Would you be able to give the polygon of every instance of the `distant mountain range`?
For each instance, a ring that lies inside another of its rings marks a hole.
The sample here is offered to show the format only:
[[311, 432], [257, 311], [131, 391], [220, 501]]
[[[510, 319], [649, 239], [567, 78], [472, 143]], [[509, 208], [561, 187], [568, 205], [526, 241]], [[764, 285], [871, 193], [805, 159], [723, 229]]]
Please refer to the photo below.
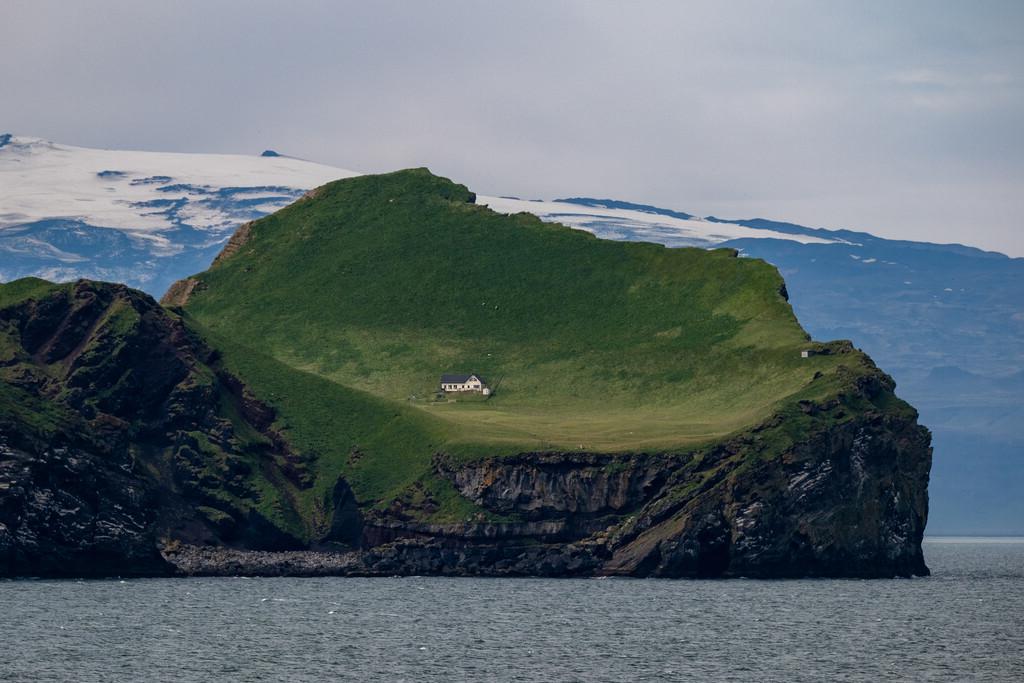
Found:
[[[881, 239], [868, 233], [812, 228], [761, 219], [726, 220], [615, 200], [576, 197], [551, 201], [479, 196], [476, 201], [506, 213], [526, 211], [609, 239], [658, 242], [669, 246], [728, 247], [775, 264], [785, 277], [791, 301], [801, 322], [816, 339], [849, 338], [898, 380], [898, 393], [920, 409], [923, 423], [935, 431], [935, 457], [931, 486], [932, 510], [928, 529], [930, 534], [1021, 534], [1024, 528], [1024, 378], [1024, 260], [965, 246]], [[123, 282], [159, 297], [174, 279], [205, 269], [238, 225], [275, 211], [327, 181], [359, 174], [268, 152], [261, 156], [160, 153], [87, 149], [0, 134], [0, 282], [31, 275], [59, 281], [82, 277]]]
[[99, 150], [60, 145], [40, 139], [0, 135], [0, 280], [7, 281], [30, 274], [59, 282], [80, 277], [122, 282], [158, 296], [179, 276], [205, 269], [237, 226], [288, 205], [312, 187], [357, 173], [272, 154], [264, 156], [185, 154]]

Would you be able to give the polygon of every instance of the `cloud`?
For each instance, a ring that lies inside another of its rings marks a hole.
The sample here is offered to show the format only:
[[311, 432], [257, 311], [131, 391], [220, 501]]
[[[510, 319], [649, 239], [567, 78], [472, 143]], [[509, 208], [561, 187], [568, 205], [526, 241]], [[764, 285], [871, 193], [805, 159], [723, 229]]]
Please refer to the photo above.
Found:
[[[300, 0], [284, 5], [269, 0], [159, 3], [8, 0], [0, 28], [0, 128], [80, 145], [167, 150], [254, 152], [267, 148], [367, 172], [424, 164], [486, 193], [524, 196], [603, 195], [734, 217], [757, 215], [913, 238], [965, 241], [1024, 255], [1019, 216], [1024, 215], [1024, 193], [1006, 190], [1024, 186], [1024, 90], [1022, 86], [1024, 3], [870, 2], [841, 5], [799, 1], [718, 3], [568, 1], [500, 3], [335, 2]], [[984, 225], [969, 227], [983, 213]]]
[[945, 89], [952, 88], [962, 85], [962, 80], [952, 75], [934, 69], [924, 68], [915, 68], [896, 72], [888, 76], [886, 80], [898, 85], [929, 89]]
[[1014, 95], [1014, 79], [1011, 74], [998, 72], [980, 73], [969, 70], [946, 70], [924, 67], [896, 71], [884, 77], [883, 81], [896, 87], [899, 95], [904, 101], [916, 107], [938, 111], [952, 111], [970, 109], [980, 110], [1001, 107]]

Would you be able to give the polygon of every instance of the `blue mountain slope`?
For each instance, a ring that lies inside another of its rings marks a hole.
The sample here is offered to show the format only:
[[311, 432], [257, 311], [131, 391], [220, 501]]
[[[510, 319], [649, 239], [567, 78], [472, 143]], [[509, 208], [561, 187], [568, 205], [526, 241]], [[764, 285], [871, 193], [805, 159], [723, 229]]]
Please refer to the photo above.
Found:
[[42, 277], [54, 281], [65, 281], [83, 278], [124, 283], [158, 296], [183, 274], [205, 270], [231, 233], [212, 234], [183, 224], [163, 233], [174, 245], [173, 249], [156, 250], [152, 244], [134, 237], [123, 230], [93, 226], [79, 220], [49, 219], [11, 226], [0, 230], [0, 281], [9, 281], [28, 276]]
[[683, 219], [693, 218], [693, 215], [683, 212], [660, 208], [655, 206], [611, 199], [601, 199], [581, 197], [555, 199], [554, 201], [573, 204], [590, 207], [603, 207], [607, 208], [631, 210]]
[[[195, 228], [184, 215], [193, 203], [176, 197], [134, 203], [137, 208], [165, 217], [172, 226], [160, 233], [170, 244], [165, 247], [123, 230], [92, 225], [80, 220], [48, 219], [18, 224], [0, 229], [0, 282], [27, 276], [37, 276], [56, 281], [84, 278], [122, 282], [158, 296], [184, 274], [203, 271], [233, 232], [233, 228], [217, 230]], [[202, 201], [204, 208], [217, 210], [238, 224], [266, 215], [267, 204], [281, 208], [301, 196], [301, 191], [272, 188], [275, 194], [254, 199], [249, 194], [254, 188], [225, 188], [214, 192]]]

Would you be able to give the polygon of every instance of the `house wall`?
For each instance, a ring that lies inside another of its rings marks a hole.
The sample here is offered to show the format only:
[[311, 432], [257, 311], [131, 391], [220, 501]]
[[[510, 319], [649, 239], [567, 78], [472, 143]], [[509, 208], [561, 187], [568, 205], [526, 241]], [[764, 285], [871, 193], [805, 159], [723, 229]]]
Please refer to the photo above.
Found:
[[442, 390], [447, 391], [482, 391], [483, 387], [482, 383], [478, 380], [471, 380], [465, 383], [446, 383], [441, 385]]

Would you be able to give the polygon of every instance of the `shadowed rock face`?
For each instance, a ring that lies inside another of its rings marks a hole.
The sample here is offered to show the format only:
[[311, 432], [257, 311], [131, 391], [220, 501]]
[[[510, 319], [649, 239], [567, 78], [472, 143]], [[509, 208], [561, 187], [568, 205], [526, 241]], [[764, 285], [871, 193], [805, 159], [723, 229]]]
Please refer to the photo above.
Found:
[[459, 575], [612, 575], [678, 577], [906, 576], [927, 574], [920, 546], [927, 516], [927, 487], [931, 456], [929, 432], [916, 423], [916, 413], [893, 396], [891, 380], [857, 353], [848, 357], [867, 368], [840, 396], [821, 404], [805, 401], [724, 442], [685, 452], [616, 454], [543, 452], [461, 461], [439, 452], [432, 473], [481, 510], [481, 518], [456, 524], [424, 523], [412, 503], [370, 507], [341, 477], [325, 496], [316, 528], [292, 502], [295, 492], [311, 486], [306, 464], [274, 429], [275, 413], [236, 378], [218, 369], [217, 356], [182, 320], [142, 294], [124, 287], [81, 281], [0, 310], [0, 546], [0, 575], [338, 574], [351, 575], [434, 574]]
[[0, 444], [0, 575], [67, 576], [118, 576], [170, 574], [173, 568], [160, 556], [152, 531], [157, 519], [157, 497], [150, 482], [132, 472], [132, 463], [74, 448], [60, 447], [31, 453]]
[[[682, 456], [664, 455], [608, 456], [592, 454], [535, 454], [456, 465], [440, 458], [437, 469], [452, 480], [460, 492], [489, 510], [545, 522], [559, 545], [547, 549], [566, 573], [677, 577], [911, 576], [928, 574], [920, 547], [927, 516], [927, 482], [930, 465], [929, 433], [911, 418], [879, 413], [817, 432], [781, 454], [764, 457], [755, 440], [743, 437], [705, 452]], [[482, 547], [462, 561], [473, 568], [455, 572], [523, 571], [493, 547]], [[429, 568], [413, 558], [420, 554], [409, 541], [402, 550], [413, 567]], [[520, 529], [504, 529], [509, 538], [523, 535]]]
[[680, 504], [651, 504], [611, 543], [612, 557], [601, 567], [606, 573], [666, 576], [903, 576], [928, 574], [920, 548], [927, 515], [926, 485], [931, 458], [927, 432], [916, 425], [878, 415], [822, 432], [777, 458], [740, 462], [726, 457], [709, 488]]
[[183, 400], [200, 385], [190, 373], [201, 364], [200, 354], [208, 353], [177, 318], [170, 317], [148, 297], [123, 286], [80, 281], [72, 287], [52, 291], [49, 295], [0, 311], [0, 319], [11, 339], [20, 345], [4, 363], [21, 371], [16, 377], [8, 373], [4, 380], [18, 387], [35, 389], [40, 396], [74, 408], [84, 419], [95, 420], [100, 413], [120, 422], [145, 421], [145, 426], [154, 430], [172, 421], [182, 426], [194, 426], [208, 417], [201, 402]]
[[239, 381], [215, 369], [216, 354], [174, 317], [146, 295], [123, 286], [83, 281], [50, 289], [44, 295], [1, 309], [0, 406], [0, 575], [124, 575], [169, 573], [172, 568], [159, 555], [158, 544], [169, 537], [204, 543], [240, 543], [259, 548], [301, 548], [284, 525], [267, 520], [257, 506], [252, 476], [258, 471], [280, 479], [282, 487], [295, 486], [304, 474], [268, 427], [273, 418]]
[[533, 453], [497, 460], [488, 460], [452, 467], [442, 460], [438, 464], [438, 469], [448, 476], [463, 495], [490, 510], [500, 513], [517, 513], [528, 519], [590, 518], [603, 515], [619, 515], [633, 511], [662, 490], [667, 475], [686, 460], [673, 456], [655, 457], [645, 456], [625, 458], [608, 455], [568, 453]]

